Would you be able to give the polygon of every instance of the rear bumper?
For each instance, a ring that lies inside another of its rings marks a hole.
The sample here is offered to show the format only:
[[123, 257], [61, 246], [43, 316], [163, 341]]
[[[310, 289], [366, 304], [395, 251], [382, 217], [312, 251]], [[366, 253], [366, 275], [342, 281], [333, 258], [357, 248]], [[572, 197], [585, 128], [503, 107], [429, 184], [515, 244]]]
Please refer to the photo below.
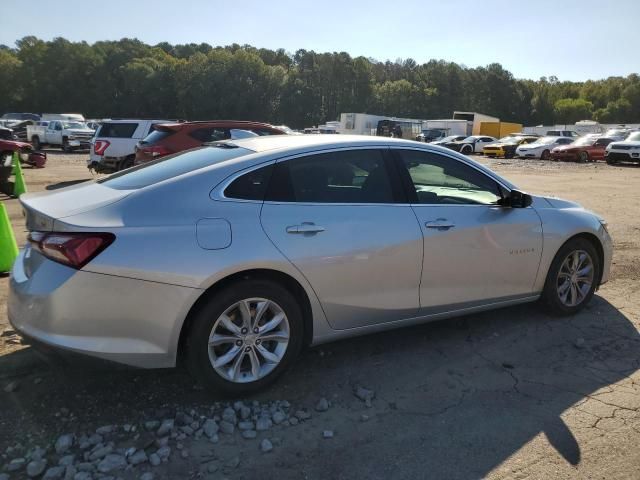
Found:
[[200, 290], [158, 283], [75, 270], [48, 260], [27, 248], [20, 253], [14, 265], [11, 275], [7, 308], [9, 321], [19, 333], [46, 345], [138, 367], [158, 368], [175, 366], [179, 333], [189, 308], [200, 294]]

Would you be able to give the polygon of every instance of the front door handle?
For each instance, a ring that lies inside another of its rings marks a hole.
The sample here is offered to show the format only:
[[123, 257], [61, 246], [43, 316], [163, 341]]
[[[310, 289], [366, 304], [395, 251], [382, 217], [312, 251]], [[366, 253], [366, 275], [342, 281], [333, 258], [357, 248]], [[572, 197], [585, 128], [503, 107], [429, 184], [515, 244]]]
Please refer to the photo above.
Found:
[[429, 221], [425, 223], [425, 227], [427, 228], [431, 228], [441, 230], [447, 230], [451, 228], [455, 227], [455, 224], [445, 219], [438, 219], [434, 221]]
[[308, 222], [303, 222], [303, 224], [290, 226], [286, 228], [287, 233], [296, 234], [317, 233], [325, 231], [324, 227]]

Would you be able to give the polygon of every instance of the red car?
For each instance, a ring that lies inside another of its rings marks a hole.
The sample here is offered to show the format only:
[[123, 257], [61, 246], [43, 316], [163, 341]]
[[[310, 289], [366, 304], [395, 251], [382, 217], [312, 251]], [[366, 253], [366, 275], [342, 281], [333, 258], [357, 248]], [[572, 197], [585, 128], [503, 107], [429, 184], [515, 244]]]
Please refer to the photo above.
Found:
[[613, 139], [589, 135], [584, 137], [579, 138], [571, 144], [555, 147], [551, 152], [551, 159], [557, 161], [575, 161], [583, 163], [591, 161], [604, 160], [606, 146], [613, 141]]
[[197, 147], [209, 142], [239, 138], [250, 136], [276, 135], [287, 134], [284, 131], [265, 123], [246, 121], [220, 120], [218, 121], [204, 121], [161, 124], [155, 126], [154, 131], [137, 144], [135, 151], [135, 164], [141, 164], [166, 155]]
[[19, 153], [19, 155], [21, 164], [26, 164], [38, 168], [43, 168], [46, 162], [47, 158], [45, 153], [38, 152], [34, 152], [31, 144], [24, 142], [18, 141], [13, 138], [13, 133], [10, 129], [0, 128], [0, 166], [10, 166], [14, 151]]

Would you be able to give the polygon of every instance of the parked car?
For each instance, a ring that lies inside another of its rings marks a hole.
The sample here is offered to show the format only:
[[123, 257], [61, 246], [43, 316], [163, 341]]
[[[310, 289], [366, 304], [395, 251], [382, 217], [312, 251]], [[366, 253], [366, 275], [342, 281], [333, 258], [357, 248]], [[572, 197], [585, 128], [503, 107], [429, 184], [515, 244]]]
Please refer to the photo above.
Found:
[[516, 148], [516, 156], [523, 158], [533, 158], [546, 160], [550, 158], [550, 154], [552, 149], [558, 146], [571, 144], [574, 140], [574, 137], [554, 136], [546, 136], [539, 138], [533, 142], [525, 145], [521, 145]]
[[282, 130], [268, 124], [256, 122], [219, 120], [219, 121], [184, 122], [159, 125], [145, 138], [136, 146], [135, 161], [136, 165], [188, 149], [200, 146], [209, 142], [247, 137], [247, 131], [259, 135], [281, 135], [287, 133]]
[[452, 135], [439, 140], [428, 142], [432, 145], [444, 146], [448, 143], [453, 142], [458, 142], [463, 140], [469, 136], [466, 135]]
[[21, 195], [30, 240], [15, 262], [9, 281], [8, 319], [18, 332], [46, 344], [136, 366], [171, 367], [181, 358], [207, 387], [238, 396], [265, 387], [292, 364], [303, 346], [540, 299], [552, 313], [572, 316], [588, 303], [596, 289], [608, 279], [613, 248], [604, 220], [570, 201], [525, 194], [516, 186], [470, 158], [447, 149], [413, 141], [375, 137], [337, 135], [273, 136], [221, 142], [174, 155], [100, 180], [50, 192]]
[[89, 128], [81, 122], [54, 120], [46, 122], [38, 122], [38, 125], [31, 125], [27, 126], [27, 139], [32, 143], [35, 150], [39, 150], [42, 146], [60, 146], [66, 153], [78, 149], [88, 149], [90, 145], [90, 141], [96, 131]]
[[446, 130], [437, 128], [428, 128], [422, 130], [416, 137], [416, 141], [419, 141], [429, 143], [436, 141], [445, 140], [443, 139], [447, 138]]
[[496, 138], [482, 135], [471, 135], [460, 141], [455, 141], [444, 144], [444, 146], [458, 152], [465, 154], [478, 153], [482, 153], [484, 146], [497, 140]]
[[492, 157], [514, 158], [516, 149], [519, 145], [525, 145], [533, 142], [537, 140], [538, 136], [520, 135], [509, 135], [495, 142], [487, 145], [482, 149], [485, 156]]
[[606, 147], [605, 154], [605, 159], [607, 163], [612, 165], [622, 162], [627, 162], [640, 163], [640, 132], [636, 132], [630, 134], [623, 142], [612, 142]]
[[591, 161], [604, 160], [605, 149], [613, 140], [609, 138], [591, 134], [587, 136], [579, 138], [570, 144], [556, 147], [551, 150], [551, 159], [558, 161], [575, 161], [583, 163]]
[[112, 173], [133, 166], [135, 158], [135, 151], [137, 143], [152, 133], [156, 125], [171, 122], [171, 120], [162, 120], [124, 119], [106, 121], [101, 124], [91, 141], [90, 154], [87, 164], [88, 168], [100, 173]]
[[39, 152], [34, 152], [32, 145], [28, 143], [15, 140], [11, 138], [5, 138], [6, 134], [0, 128], [0, 166], [7, 166], [11, 165], [14, 152], [18, 152], [21, 165], [22, 164], [26, 164], [38, 168], [42, 168], [45, 166], [47, 158], [45, 153]]
[[42, 117], [40, 115], [32, 113], [4, 113], [0, 119], [9, 121], [13, 123], [16, 123], [27, 120], [39, 121]]
[[631, 133], [631, 129], [625, 128], [614, 128], [607, 130], [604, 134], [605, 137], [610, 138], [615, 141], [623, 141]]
[[558, 136], [576, 138], [580, 136], [578, 132], [570, 130], [550, 130], [546, 132], [546, 136]]

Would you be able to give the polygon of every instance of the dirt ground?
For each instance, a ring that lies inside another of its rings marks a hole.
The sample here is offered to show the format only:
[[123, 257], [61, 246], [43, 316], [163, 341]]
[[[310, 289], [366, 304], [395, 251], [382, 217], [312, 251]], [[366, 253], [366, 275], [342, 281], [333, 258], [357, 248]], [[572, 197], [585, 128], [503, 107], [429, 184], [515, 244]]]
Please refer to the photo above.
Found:
[[[9, 461], [27, 456], [36, 444], [46, 448], [47, 468], [56, 465], [60, 456], [51, 447], [61, 434], [74, 434], [76, 441], [69, 451], [81, 456], [82, 437], [106, 425], [113, 427], [101, 430], [104, 444], [120, 453], [130, 448], [150, 454], [163, 444], [153, 422], [176, 418], [168, 440], [173, 453], [156, 468], [144, 460], [139, 466], [102, 474], [93, 469], [87, 478], [139, 478], [143, 472], [152, 472], [155, 478], [406, 479], [431, 478], [464, 479], [548, 478], [638, 479], [640, 470], [640, 168], [597, 164], [560, 164], [540, 161], [494, 160], [478, 158], [528, 192], [555, 195], [579, 202], [607, 219], [615, 246], [611, 279], [582, 313], [571, 318], [551, 318], [531, 304], [334, 343], [308, 350], [274, 387], [243, 402], [253, 413], [283, 411], [287, 420], [245, 440], [238, 431], [220, 434], [211, 439], [201, 431], [205, 417], [220, 421], [226, 401], [202, 390], [181, 370], [139, 370], [67, 355], [44, 355], [19, 341], [6, 323], [7, 277], [0, 278], [0, 358], [0, 479], [4, 471], [12, 478], [26, 478], [25, 469], [7, 472]], [[24, 169], [29, 190], [37, 191], [92, 177], [85, 165], [86, 154], [63, 155], [52, 150], [45, 170]], [[24, 222], [17, 201], [4, 198], [20, 245], [25, 241]], [[353, 393], [358, 385], [375, 392], [370, 407]], [[178, 421], [188, 415], [195, 434]], [[261, 440], [268, 439], [274, 449], [263, 453]], [[328, 400], [329, 409], [315, 408], [322, 397]], [[3, 390], [12, 382], [16, 391]], [[236, 414], [244, 410], [236, 403]]]

